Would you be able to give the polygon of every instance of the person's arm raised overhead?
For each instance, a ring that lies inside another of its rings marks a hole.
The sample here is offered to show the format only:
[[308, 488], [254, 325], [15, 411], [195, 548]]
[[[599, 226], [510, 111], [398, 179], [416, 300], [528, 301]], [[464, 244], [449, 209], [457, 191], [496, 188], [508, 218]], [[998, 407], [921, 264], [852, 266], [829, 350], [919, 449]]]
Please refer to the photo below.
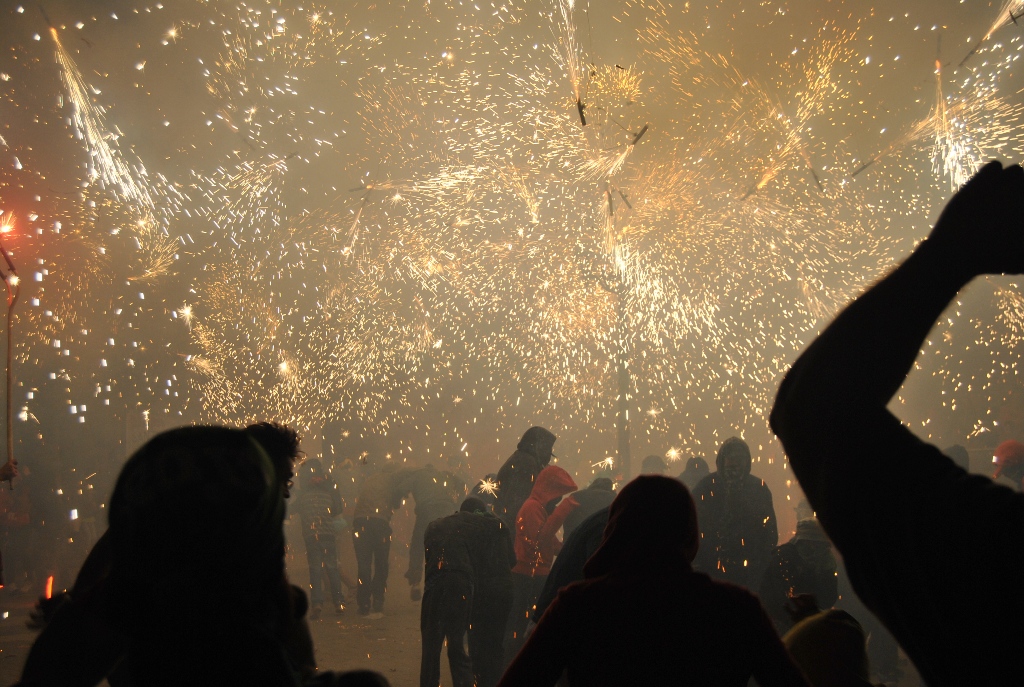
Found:
[[1024, 171], [1016, 165], [1005, 168], [993, 161], [972, 178], [949, 202], [930, 235], [898, 268], [845, 309], [795, 363], [781, 386], [771, 416], [771, 426], [783, 442], [801, 481], [815, 478], [815, 460], [832, 451], [843, 433], [862, 430], [864, 417], [883, 410], [906, 377], [930, 329], [956, 293], [977, 275], [1024, 272]]

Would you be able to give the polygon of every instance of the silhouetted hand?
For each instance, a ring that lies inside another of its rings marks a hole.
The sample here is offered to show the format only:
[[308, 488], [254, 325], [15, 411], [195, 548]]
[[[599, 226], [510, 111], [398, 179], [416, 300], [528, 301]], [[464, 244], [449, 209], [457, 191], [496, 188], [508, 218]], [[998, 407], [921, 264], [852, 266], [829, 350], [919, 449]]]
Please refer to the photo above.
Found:
[[1000, 162], [995, 161], [986, 165], [959, 190], [947, 204], [927, 242], [968, 278], [984, 274], [1016, 274], [1024, 272], [1024, 172], [1018, 164], [1003, 168]]
[[802, 620], [820, 612], [816, 599], [813, 594], [800, 594], [789, 597], [785, 609], [795, 624]]
[[18, 476], [17, 465], [17, 460], [3, 464], [0, 468], [0, 482], [5, 481], [9, 481]]

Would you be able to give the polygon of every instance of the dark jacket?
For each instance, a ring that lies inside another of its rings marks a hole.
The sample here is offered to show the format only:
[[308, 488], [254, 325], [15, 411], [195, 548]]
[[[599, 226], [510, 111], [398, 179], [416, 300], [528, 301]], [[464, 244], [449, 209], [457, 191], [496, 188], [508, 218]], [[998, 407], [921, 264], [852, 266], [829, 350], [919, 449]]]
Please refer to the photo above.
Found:
[[561, 543], [556, 537], [567, 515], [576, 507], [576, 502], [571, 498], [563, 500], [549, 515], [546, 507], [552, 502], [576, 490], [576, 486], [570, 475], [562, 468], [548, 465], [538, 476], [530, 497], [523, 505], [516, 520], [515, 548], [516, 562], [513, 572], [530, 576], [547, 575], [555, 556], [561, 548]]
[[584, 520], [572, 533], [565, 536], [563, 546], [556, 558], [535, 605], [531, 620], [536, 624], [559, 592], [570, 584], [584, 579], [584, 565], [600, 545], [608, 519], [609, 508], [605, 507]]
[[494, 590], [511, 589], [511, 572], [513, 556], [511, 537], [500, 521], [491, 514], [461, 511], [436, 520], [428, 525], [424, 536], [426, 561], [425, 570], [425, 586], [430, 587], [442, 572], [455, 572], [469, 575], [478, 594]]
[[354, 511], [354, 517], [378, 518], [390, 523], [396, 508], [401, 505], [404, 495], [401, 490], [401, 486], [411, 471], [407, 469], [386, 469], [380, 472], [368, 476], [360, 489]]
[[340, 494], [332, 482], [324, 478], [309, 480], [304, 484], [297, 496], [295, 505], [300, 517], [304, 537], [309, 538], [324, 534], [334, 535], [333, 519], [341, 514], [343, 506]]
[[746, 467], [746, 473], [738, 483], [729, 488], [721, 475], [723, 464], [721, 456], [716, 462], [718, 470], [702, 480], [693, 491], [701, 530], [701, 545], [693, 567], [713, 577], [756, 589], [773, 550], [778, 543], [777, 523], [770, 490], [761, 479], [751, 475], [749, 461]]
[[760, 597], [780, 635], [785, 634], [794, 624], [785, 607], [790, 597], [802, 594], [813, 594], [819, 609], [829, 609], [838, 599], [837, 563], [828, 541], [803, 540], [798, 536], [775, 549], [765, 570], [760, 587]]
[[572, 498], [580, 505], [567, 516], [563, 525], [563, 541], [567, 542], [574, 531], [586, 520], [595, 513], [607, 509], [615, 498], [615, 492], [598, 488], [590, 487], [577, 491]]
[[514, 529], [515, 519], [521, 507], [530, 496], [536, 477], [547, 464], [550, 456], [538, 456], [536, 447], [539, 441], [546, 440], [553, 443], [555, 438], [553, 434], [542, 428], [534, 427], [524, 434], [515, 452], [505, 462], [497, 473], [498, 490], [494, 512], [510, 529]]
[[632, 685], [712, 685], [726, 687], [745, 687], [752, 675], [763, 687], [782, 686], [804, 687], [806, 682], [786, 652], [757, 598], [747, 591], [692, 571], [689, 561], [697, 550], [698, 536], [694, 506], [684, 486], [673, 478], [643, 475], [625, 486], [612, 504], [603, 542], [585, 566], [586, 579], [569, 586], [558, 595], [502, 678], [499, 687], [547, 687], [555, 684], [565, 670], [569, 684], [593, 687]]

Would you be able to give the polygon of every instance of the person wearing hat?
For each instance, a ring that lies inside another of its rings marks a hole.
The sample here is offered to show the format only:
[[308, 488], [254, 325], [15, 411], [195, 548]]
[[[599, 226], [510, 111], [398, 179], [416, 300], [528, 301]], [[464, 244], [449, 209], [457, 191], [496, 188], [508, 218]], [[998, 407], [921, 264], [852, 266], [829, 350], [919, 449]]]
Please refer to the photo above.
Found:
[[692, 496], [681, 482], [665, 476], [640, 476], [623, 487], [612, 504], [601, 545], [584, 566], [584, 579], [561, 590], [503, 676], [498, 687], [551, 687], [566, 672], [569, 684], [596, 687], [632, 685], [715, 685], [721, 687], [745, 687], [753, 676], [762, 687], [804, 687], [807, 681], [787, 653], [757, 597], [745, 589], [714, 580], [694, 570], [691, 564], [701, 544], [696, 510]]
[[1008, 440], [1000, 444], [995, 450], [993, 461], [996, 466], [992, 479], [1005, 484], [1019, 491], [1024, 491], [1024, 444], [1014, 440]]
[[519, 442], [516, 450], [505, 462], [497, 473], [496, 501], [494, 511], [511, 531], [515, 531], [515, 521], [519, 510], [529, 497], [534, 486], [534, 482], [541, 471], [550, 463], [556, 438], [553, 433], [542, 427], [534, 426], [525, 432]]
[[838, 598], [837, 562], [832, 552], [830, 543], [824, 531], [815, 519], [808, 519], [798, 522], [795, 537], [775, 548], [763, 575], [759, 595], [779, 633], [783, 634], [793, 626], [794, 622], [790, 613], [786, 610], [791, 598], [800, 595], [810, 595], [818, 608], [825, 609], [830, 608]]
[[731, 437], [721, 445], [716, 458], [716, 471], [702, 480], [693, 491], [702, 532], [702, 545], [694, 564], [695, 568], [713, 577], [757, 590], [771, 554], [778, 543], [777, 523], [771, 492], [763, 480], [751, 474], [752, 457], [748, 444], [738, 437]]

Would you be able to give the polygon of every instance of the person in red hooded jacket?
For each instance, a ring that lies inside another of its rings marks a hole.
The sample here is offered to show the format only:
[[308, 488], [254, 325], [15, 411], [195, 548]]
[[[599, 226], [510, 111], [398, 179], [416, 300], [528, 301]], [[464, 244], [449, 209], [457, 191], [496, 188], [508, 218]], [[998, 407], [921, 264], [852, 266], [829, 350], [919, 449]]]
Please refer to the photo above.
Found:
[[577, 490], [577, 486], [570, 475], [560, 466], [546, 466], [538, 475], [530, 495], [517, 513], [514, 545], [516, 563], [512, 570], [514, 588], [512, 608], [506, 632], [506, 666], [521, 648], [524, 634], [530, 614], [562, 543], [556, 536], [565, 519], [578, 505], [573, 498], [561, 498]]
[[1007, 485], [1011, 484], [1017, 491], [1024, 491], [1024, 444], [1014, 440], [1003, 441], [994, 451], [994, 461], [996, 468], [992, 479], [998, 481], [1007, 479]]

